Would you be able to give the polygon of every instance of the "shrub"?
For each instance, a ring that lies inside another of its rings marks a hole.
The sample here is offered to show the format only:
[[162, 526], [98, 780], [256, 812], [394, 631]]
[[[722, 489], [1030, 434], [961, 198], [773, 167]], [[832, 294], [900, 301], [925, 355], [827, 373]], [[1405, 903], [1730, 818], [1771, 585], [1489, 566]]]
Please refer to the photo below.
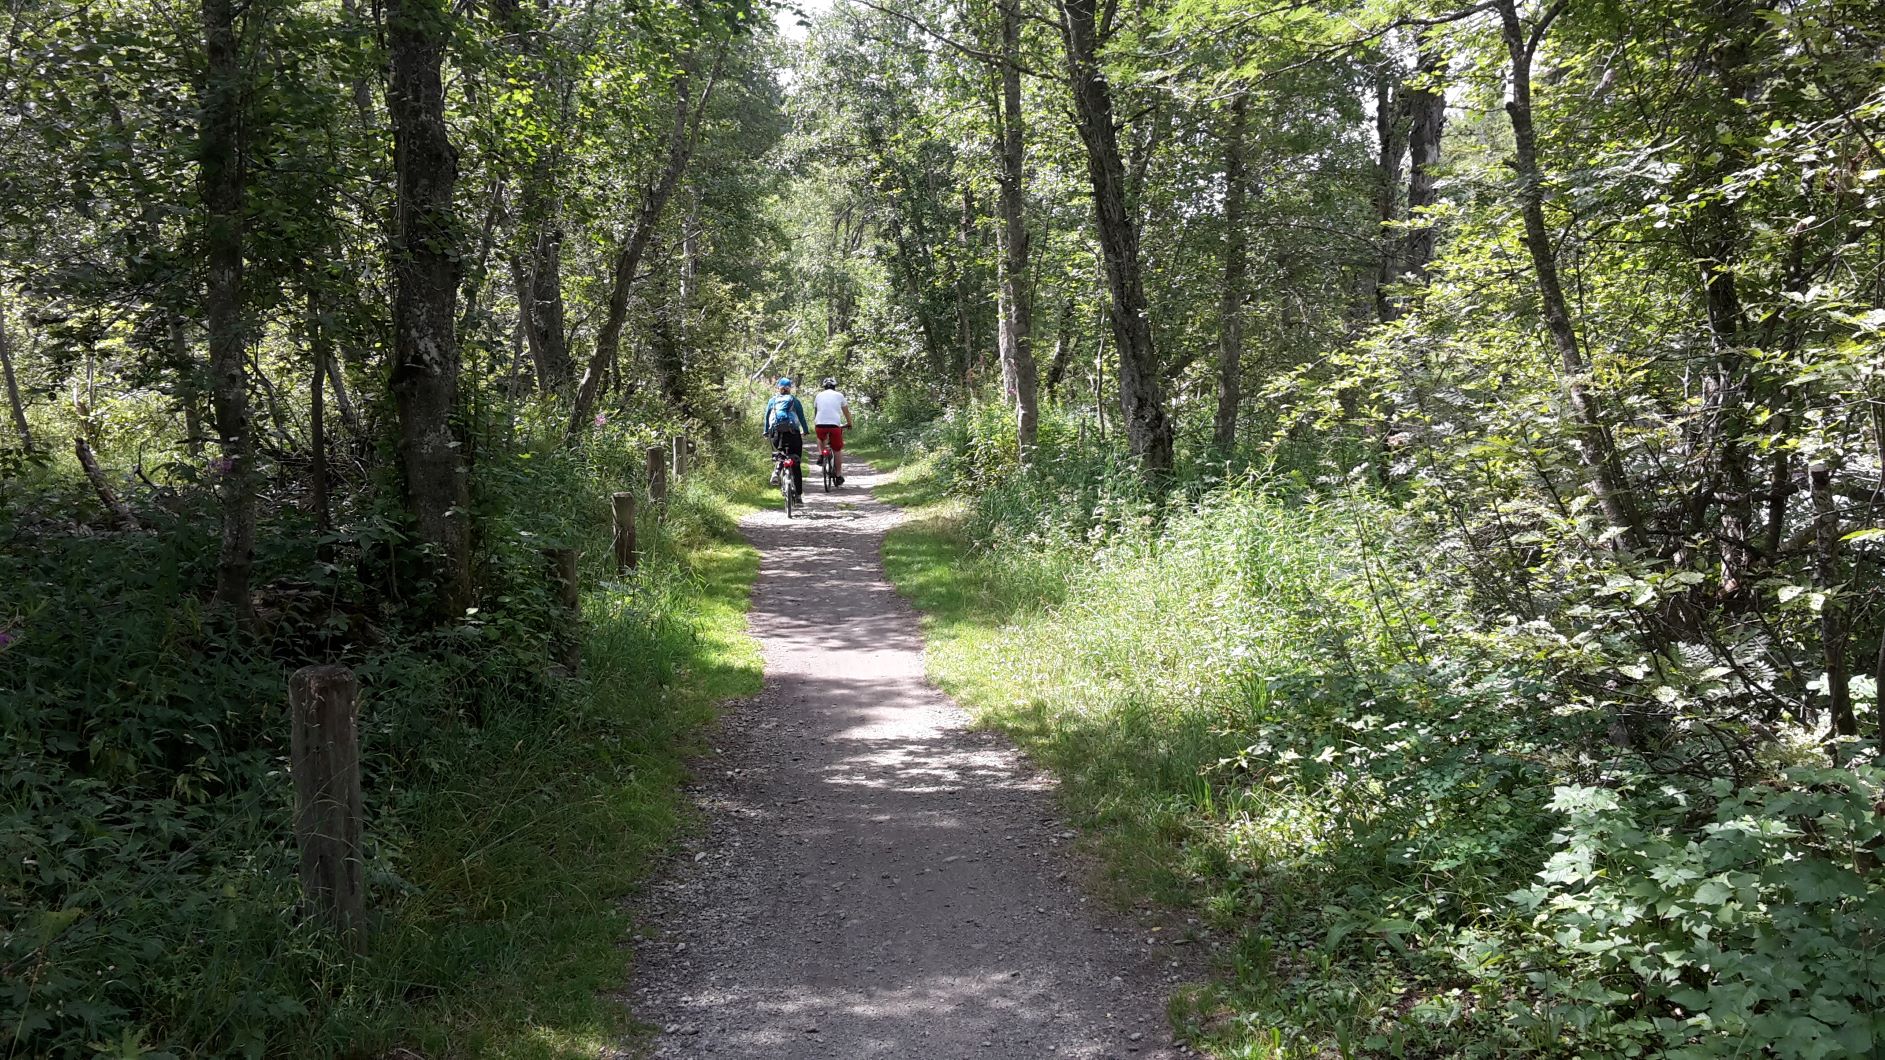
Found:
[[[433, 991], [489, 971], [452, 931], [468, 914], [438, 907], [468, 900], [475, 856], [438, 875], [419, 862], [450, 843], [427, 830], [478, 799], [466, 784], [491, 786], [569, 740], [610, 751], [601, 761], [571, 761], [570, 769], [621, 769], [625, 788], [637, 766], [679, 752], [662, 712], [682, 661], [698, 649], [687, 615], [701, 591], [685, 553], [729, 526], [702, 474], [675, 492], [666, 524], [643, 532], [650, 559], [633, 579], [616, 580], [608, 553], [608, 492], [642, 476], [642, 449], [657, 427], [599, 428], [581, 450], [563, 447], [549, 415], [526, 412], [510, 447], [491, 446], [477, 464], [480, 607], [460, 621], [437, 627], [423, 621], [425, 583], [388, 556], [401, 552], [402, 524], [370, 507], [344, 511], [338, 531], [323, 538], [289, 505], [271, 514], [257, 549], [258, 634], [235, 636], [206, 612], [218, 524], [207, 489], [179, 488], [171, 509], [141, 510], [148, 533], [97, 533], [44, 515], [85, 494], [54, 474], [9, 493], [0, 507], [0, 889], [0, 1036], [16, 1055], [270, 1056], [396, 1042]], [[376, 938], [400, 940], [366, 962], [355, 962], [299, 916], [290, 818], [284, 686], [296, 666], [343, 661], [359, 674], [369, 885]], [[550, 672], [551, 643], [572, 634], [545, 581], [542, 547], [581, 546], [588, 584], [605, 587], [590, 617], [602, 688]]]
[[[928, 433], [934, 471], [964, 496], [960, 557], [938, 552], [968, 607], [983, 609], [949, 625], [934, 662], [947, 685], [1021, 737], [1063, 774], [1070, 806], [1106, 834], [1115, 867], [1137, 887], [1188, 903], [1208, 922], [1234, 935], [1224, 984], [1193, 999], [1197, 1029], [1228, 1049], [1416, 1055], [1863, 1056], [1879, 1038], [1885, 896], [1877, 870], [1885, 833], [1882, 774], [1857, 744], [1851, 768], [1807, 767], [1820, 749], [1775, 744], [1759, 759], [1705, 751], [1719, 660], [1687, 644], [1649, 661], [1611, 626], [1616, 595], [1682, 592], [1649, 571], [1615, 585], [1594, 571], [1536, 588], [1583, 612], [1567, 621], [1520, 621], [1489, 610], [1474, 574], [1443, 562], [1449, 549], [1419, 506], [1346, 481], [1309, 486], [1298, 475], [1249, 472], [1223, 480], [1183, 479], [1163, 498], [1053, 421], [1033, 468], [1013, 464], [1001, 414], [977, 410], [941, 420]], [[1633, 696], [1681, 706], [1633, 745], [1616, 729], [1614, 704]]]

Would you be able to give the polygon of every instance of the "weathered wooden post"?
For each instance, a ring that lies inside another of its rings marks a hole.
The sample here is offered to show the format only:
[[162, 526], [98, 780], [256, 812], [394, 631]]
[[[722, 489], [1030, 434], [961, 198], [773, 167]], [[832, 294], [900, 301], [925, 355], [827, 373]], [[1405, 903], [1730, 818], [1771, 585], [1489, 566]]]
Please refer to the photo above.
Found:
[[617, 573], [623, 573], [638, 566], [638, 557], [636, 549], [635, 499], [633, 492], [614, 492], [612, 496], [613, 526], [614, 535], [613, 542]]
[[351, 670], [340, 665], [303, 667], [292, 675], [289, 687], [291, 718], [291, 769], [295, 795], [294, 829], [299, 853], [299, 876], [306, 900], [314, 913], [336, 930], [354, 953], [364, 952], [365, 902], [362, 868], [362, 801], [356, 716], [358, 684]]
[[650, 504], [657, 509], [665, 509], [667, 498], [667, 456], [660, 447], [649, 447], [646, 451], [648, 470]]
[[687, 471], [687, 441], [685, 436], [678, 435], [671, 438], [672, 460], [672, 475], [677, 483]]
[[569, 630], [561, 661], [572, 674], [579, 672], [581, 659], [580, 583], [578, 572], [578, 551], [572, 548], [551, 548], [542, 551], [550, 567], [550, 573], [558, 601], [567, 613]]

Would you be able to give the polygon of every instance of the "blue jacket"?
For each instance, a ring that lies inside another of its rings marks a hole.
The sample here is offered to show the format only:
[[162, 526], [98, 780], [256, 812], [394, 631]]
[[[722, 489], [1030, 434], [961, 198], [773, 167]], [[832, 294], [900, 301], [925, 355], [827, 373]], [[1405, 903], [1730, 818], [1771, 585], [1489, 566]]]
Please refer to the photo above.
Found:
[[801, 402], [796, 395], [782, 394], [773, 397], [768, 403], [762, 421], [766, 435], [772, 434], [776, 426], [783, 425], [786, 420], [795, 421], [798, 433], [809, 434], [811, 429]]

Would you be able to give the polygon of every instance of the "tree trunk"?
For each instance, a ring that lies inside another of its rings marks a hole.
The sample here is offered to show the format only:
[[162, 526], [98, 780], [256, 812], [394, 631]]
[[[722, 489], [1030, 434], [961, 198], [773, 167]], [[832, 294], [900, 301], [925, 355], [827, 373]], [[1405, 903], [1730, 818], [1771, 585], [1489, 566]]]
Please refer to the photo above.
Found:
[[1829, 595], [1820, 611], [1820, 618], [1825, 689], [1830, 701], [1831, 730], [1834, 736], [1857, 736], [1858, 729], [1850, 695], [1850, 666], [1848, 660], [1848, 628], [1845, 603], [1836, 592], [1841, 581], [1839, 560], [1840, 540], [1840, 517], [1832, 491], [1830, 467], [1816, 462], [1809, 469], [1810, 490], [1814, 504], [1816, 537], [1815, 564], [1816, 584]]
[[0, 292], [0, 374], [3, 374], [10, 412], [16, 432], [24, 448], [29, 452], [35, 451], [36, 447], [25, 412], [25, 407], [18, 386], [12, 355], [4, 292]]
[[564, 236], [560, 223], [546, 220], [531, 242], [529, 269], [521, 278], [520, 304], [526, 337], [536, 371], [539, 388], [545, 393], [567, 393], [574, 380], [573, 362], [568, 352], [566, 313], [560, 282], [561, 248]]
[[330, 357], [326, 365], [329, 384], [333, 392], [336, 406], [349, 433], [355, 439], [364, 438], [366, 431], [353, 402], [346, 384], [340, 358]]
[[206, 215], [204, 241], [207, 263], [205, 310], [214, 414], [221, 452], [219, 488], [222, 505], [222, 529], [214, 600], [245, 624], [252, 618], [249, 590], [255, 534], [254, 438], [247, 393], [245, 338], [243, 331], [243, 205], [245, 176], [242, 167], [241, 68], [237, 37], [235, 0], [204, 0], [201, 13], [206, 44], [206, 66], [199, 131], [201, 193]]
[[533, 248], [531, 275], [531, 314], [529, 319], [535, 334], [533, 341], [541, 345], [547, 392], [567, 392], [574, 379], [573, 363], [569, 353], [565, 305], [561, 287], [561, 254], [564, 232], [560, 223], [549, 223], [538, 235]]
[[679, 318], [682, 314], [676, 280], [685, 280], [673, 260], [658, 260], [653, 267], [653, 284], [644, 300], [648, 305], [652, 317], [649, 338], [650, 360], [658, 390], [670, 408], [685, 409], [685, 362]]
[[972, 293], [970, 289], [968, 269], [972, 254], [972, 236], [974, 220], [974, 202], [971, 190], [965, 184], [962, 190], [961, 203], [956, 234], [957, 258], [954, 271], [957, 363], [954, 377], [966, 386], [972, 385], [977, 367], [974, 344], [972, 312]]
[[462, 244], [452, 211], [459, 156], [449, 140], [440, 67], [452, 16], [442, 0], [387, 0], [390, 73], [387, 97], [394, 131], [397, 180], [397, 234], [394, 250], [394, 355], [390, 382], [398, 421], [398, 449], [404, 473], [405, 498], [423, 540], [437, 550], [443, 568], [438, 604], [441, 615], [459, 616], [472, 600], [468, 478], [451, 422], [456, 397], [459, 362], [454, 315]]
[[82, 437], [74, 437], [75, 454], [89, 482], [112, 519], [113, 525], [120, 529], [132, 531], [140, 530], [141, 526], [130, 509], [113, 491], [88, 442]]
[[1173, 426], [1165, 407], [1163, 384], [1155, 352], [1143, 282], [1139, 227], [1129, 208], [1110, 88], [1099, 65], [1100, 40], [1094, 0], [1059, 0], [1063, 35], [1078, 128], [1084, 146], [1093, 193], [1095, 216], [1111, 295], [1110, 320], [1117, 348], [1121, 406], [1131, 454], [1154, 476], [1163, 476], [1173, 466]]
[[1511, 99], [1505, 104], [1515, 137], [1515, 165], [1524, 224], [1524, 241], [1531, 257], [1547, 331], [1560, 359], [1563, 385], [1573, 413], [1572, 432], [1579, 460], [1591, 480], [1587, 483], [1612, 527], [1618, 531], [1624, 544], [1641, 551], [1645, 544], [1643, 529], [1628, 489], [1622, 464], [1596, 398], [1590, 391], [1589, 368], [1573, 327], [1545, 217], [1543, 176], [1539, 162], [1531, 99], [1531, 62], [1536, 45], [1546, 25], [1537, 26], [1528, 37], [1516, 11], [1516, 0], [1495, 0], [1512, 66]]
[[1416, 70], [1417, 85], [1406, 91], [1405, 104], [1410, 117], [1408, 138], [1409, 166], [1407, 213], [1410, 226], [1406, 233], [1401, 255], [1403, 268], [1424, 280], [1435, 251], [1435, 235], [1430, 221], [1421, 214], [1436, 203], [1437, 169], [1444, 129], [1446, 100], [1443, 87], [1433, 82], [1445, 71], [1445, 55], [1434, 45], [1423, 38], [1418, 56]]
[[1021, 17], [1020, 0], [998, 0], [1002, 35], [1001, 100], [998, 114], [1001, 134], [999, 207], [1002, 223], [1002, 250], [1000, 348], [1004, 381], [1015, 407], [1019, 461], [1029, 463], [1038, 434], [1038, 377], [1032, 345], [1032, 292], [1029, 285], [1030, 242], [1026, 221], [1025, 174], [1025, 113], [1022, 105], [1020, 57]]
[[909, 300], [909, 308], [922, 335], [929, 373], [936, 379], [946, 381], [951, 377], [953, 356], [944, 337], [945, 327], [942, 315], [927, 294], [937, 270], [929, 251], [932, 244], [922, 220], [921, 194], [893, 163], [893, 154], [883, 129], [875, 123], [866, 121], [863, 131], [867, 155], [873, 162], [872, 183], [882, 205], [883, 220], [893, 251], [892, 264]]
[[513, 344], [514, 360], [521, 362], [523, 354], [527, 349], [532, 367], [531, 377], [540, 391], [545, 390], [548, 377], [542, 351], [539, 347], [532, 319], [534, 310], [532, 277], [523, 254], [513, 254], [509, 259], [513, 291], [517, 305], [517, 314], [513, 331]]
[[941, 327], [931, 314], [925, 292], [924, 276], [920, 269], [921, 256], [898, 211], [896, 192], [889, 177], [879, 179], [878, 189], [887, 201], [887, 225], [893, 250], [893, 264], [902, 283], [923, 340], [929, 363], [937, 369], [939, 375], [947, 375], [942, 370], [948, 360], [941, 337]]
[[291, 449], [293, 445], [293, 436], [290, 430], [282, 398], [279, 390], [265, 371], [260, 360], [259, 353], [251, 352], [248, 359], [249, 376], [258, 384], [263, 396], [268, 420], [272, 425], [277, 444], [283, 450]]
[[[520, 316], [536, 372], [539, 389], [546, 394], [567, 394], [574, 380], [573, 362], [568, 354], [565, 306], [561, 289], [561, 253], [564, 236], [561, 193], [562, 159], [559, 142], [538, 155], [521, 190], [519, 228], [523, 252], [528, 258], [527, 272], [513, 259]], [[497, 0], [492, 9], [497, 21], [516, 41], [516, 52], [529, 70], [539, 71], [532, 86], [540, 92], [555, 93], [560, 100], [561, 120], [566, 125], [571, 117], [571, 86], [544, 66], [544, 50], [541, 33], [515, 0]]]
[[491, 179], [487, 205], [475, 254], [468, 274], [464, 275], [458, 299], [458, 321], [454, 332], [460, 336], [476, 336], [482, 322], [481, 309], [484, 282], [488, 276], [490, 256], [494, 246], [498, 219], [505, 209], [506, 189], [501, 175], [495, 173]]
[[[1726, 195], [1709, 194], [1690, 229], [1698, 262], [1714, 358], [1702, 373], [1701, 429], [1697, 432], [1709, 493], [1726, 494], [1718, 513], [1722, 595], [1734, 595], [1746, 587], [1755, 558], [1748, 545], [1754, 520], [1753, 472], [1746, 446], [1750, 377], [1745, 352], [1752, 343], [1736, 277], [1747, 229], [1736, 200]], [[1751, 74], [1750, 39], [1759, 34], [1761, 23], [1751, 5], [1737, 0], [1720, 0], [1707, 6], [1717, 21], [1718, 31], [1705, 35], [1707, 61], [1717, 87], [1711, 95], [1722, 111], [1698, 138], [1704, 154], [1716, 153], [1716, 161], [1701, 173], [1706, 188], [1727, 181], [1750, 162], [1746, 144], [1753, 141], [1747, 117], [1760, 90]], [[1700, 538], [1707, 530], [1699, 518], [1692, 533]], [[1760, 404], [1772, 400], [1773, 394], [1752, 395]]]
[[1395, 219], [1402, 159], [1406, 149], [1405, 124], [1402, 120], [1403, 100], [1398, 80], [1398, 64], [1384, 57], [1376, 76], [1376, 117], [1378, 150], [1375, 203], [1377, 220], [1378, 262], [1373, 284], [1372, 298], [1376, 319], [1385, 322], [1398, 317], [1398, 309], [1390, 296], [1390, 289], [1399, 277], [1399, 239], [1395, 238], [1390, 226]]
[[[526, 359], [526, 349], [524, 311], [520, 310], [518, 318], [514, 323], [511, 339], [511, 357], [509, 366], [503, 378], [503, 391], [507, 397], [515, 399], [528, 392], [528, 383], [533, 377], [523, 370]], [[520, 276], [522, 271], [513, 258], [513, 274]], [[520, 295], [520, 305], [524, 296]]]
[[193, 457], [200, 455], [202, 449], [201, 390], [198, 367], [193, 357], [184, 319], [178, 312], [167, 312], [167, 328], [171, 346], [172, 367], [179, 379], [177, 394], [185, 422], [186, 450]]
[[1058, 320], [1054, 353], [1047, 370], [1046, 387], [1050, 401], [1054, 400], [1059, 386], [1070, 364], [1073, 342], [1072, 328], [1074, 312], [1073, 297], [1064, 293]]
[[683, 321], [685, 325], [687, 312], [697, 298], [701, 256], [700, 239], [700, 197], [698, 188], [690, 188], [687, 212], [682, 221], [680, 246], [681, 256], [679, 279], [679, 294]]
[[714, 85], [716, 73], [709, 76], [697, 107], [692, 100], [690, 75], [684, 68], [675, 78], [676, 101], [665, 162], [655, 181], [645, 189], [628, 237], [616, 255], [607, 317], [597, 336], [595, 347], [580, 384], [565, 435], [573, 442], [592, 418], [604, 375], [616, 360], [628, 312], [629, 296], [638, 268], [665, 207], [677, 188], [693, 152], [701, 118]]
[[307, 327], [310, 352], [313, 363], [309, 379], [310, 415], [310, 466], [311, 501], [317, 531], [325, 535], [331, 528], [325, 417], [325, 381], [328, 363], [332, 358], [331, 340], [323, 326], [317, 297], [311, 293], [307, 297]]
[[1246, 177], [1245, 140], [1249, 96], [1240, 92], [1231, 104], [1229, 125], [1225, 133], [1224, 164], [1225, 183], [1223, 285], [1219, 300], [1218, 401], [1213, 433], [1214, 446], [1220, 454], [1229, 454], [1235, 446], [1241, 391], [1244, 304], [1247, 268], [1247, 234], [1245, 230]]

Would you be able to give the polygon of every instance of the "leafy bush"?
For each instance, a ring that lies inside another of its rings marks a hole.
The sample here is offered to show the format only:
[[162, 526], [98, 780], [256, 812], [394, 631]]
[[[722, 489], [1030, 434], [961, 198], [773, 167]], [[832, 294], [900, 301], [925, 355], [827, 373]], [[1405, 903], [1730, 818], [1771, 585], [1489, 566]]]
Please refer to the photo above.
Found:
[[1641, 776], [1606, 787], [1560, 787], [1551, 806], [1567, 818], [1537, 885], [1517, 892], [1512, 900], [1535, 913], [1534, 925], [1562, 969], [1538, 979], [1546, 1000], [1535, 1017], [1586, 1030], [1620, 1051], [1682, 1057], [1749, 1055], [1816, 1057], [1864, 1055], [1885, 1038], [1885, 979], [1878, 954], [1885, 941], [1885, 883], [1878, 878], [1878, 851], [1885, 846], [1885, 771], [1872, 767], [1841, 770], [1802, 767], [1740, 792], [1721, 780], [1707, 787], [1714, 806], [1697, 806], [1693, 794]]
[[[641, 478], [642, 450], [655, 428], [602, 429], [574, 452], [526, 419], [519, 445], [478, 465], [483, 595], [475, 612], [441, 628], [422, 622], [425, 583], [387, 556], [401, 551], [401, 524], [370, 511], [347, 511], [338, 532], [322, 537], [287, 506], [258, 545], [258, 632], [238, 638], [205, 609], [216, 551], [209, 497], [192, 489], [139, 512], [149, 532], [99, 534], [43, 515], [59, 509], [53, 483], [10, 493], [0, 518], [0, 924], [0, 1033], [15, 1056], [270, 1056], [395, 1044], [434, 1018], [414, 1014], [436, 996], [510, 964], [542, 915], [496, 929], [481, 925], [480, 903], [525, 884], [498, 878], [494, 857], [519, 858], [536, 887], [569, 887], [568, 870], [541, 865], [537, 800], [599, 780], [615, 798], [640, 790], [648, 836], [617, 841], [593, 857], [609, 879], [582, 887], [621, 887], [660, 832], [686, 727], [700, 720], [669, 695], [687, 661], [704, 650], [693, 623], [704, 588], [687, 555], [732, 530], [717, 498], [724, 474], [692, 475], [673, 496], [667, 521], [642, 532], [649, 559], [631, 579], [616, 579], [608, 554], [608, 492]], [[374, 953], [356, 962], [298, 913], [287, 772], [286, 678], [298, 665], [342, 661], [357, 671], [363, 691], [360, 720]], [[541, 548], [582, 547], [590, 599], [590, 679], [571, 679], [550, 670], [553, 643], [574, 634], [548, 590]], [[462, 819], [468, 809], [509, 827], [489, 836]], [[561, 891], [541, 901], [588, 907]], [[534, 789], [499, 796], [512, 781]]]
[[[1877, 958], [1885, 911], [1876, 865], [1885, 820], [1878, 769], [1807, 767], [1819, 749], [1774, 747], [1767, 758], [1713, 773], [1675, 737], [1623, 746], [1603, 697], [1630, 693], [1628, 638], [1582, 637], [1553, 625], [1484, 618], [1473, 578], [1434, 561], [1443, 551], [1418, 510], [1349, 482], [1311, 488], [1295, 475], [1252, 473], [1232, 481], [1183, 483], [1164, 503], [1054, 429], [1027, 471], [1001, 460], [1000, 415], [974, 411], [938, 422], [927, 437], [943, 450], [924, 463], [966, 501], [961, 516], [899, 531], [886, 548], [893, 575], [943, 620], [932, 666], [950, 689], [1021, 738], [1064, 775], [1068, 803], [1106, 836], [1114, 866], [1136, 888], [1189, 904], [1205, 922], [1233, 936], [1225, 982], [1186, 1003], [1195, 1032], [1235, 1055], [1752, 1055], [1864, 1055], [1876, 1037], [1885, 970]], [[1675, 647], [1641, 678], [1705, 703], [1715, 664]], [[1544, 587], [1572, 605], [1619, 591], [1597, 581]]]

